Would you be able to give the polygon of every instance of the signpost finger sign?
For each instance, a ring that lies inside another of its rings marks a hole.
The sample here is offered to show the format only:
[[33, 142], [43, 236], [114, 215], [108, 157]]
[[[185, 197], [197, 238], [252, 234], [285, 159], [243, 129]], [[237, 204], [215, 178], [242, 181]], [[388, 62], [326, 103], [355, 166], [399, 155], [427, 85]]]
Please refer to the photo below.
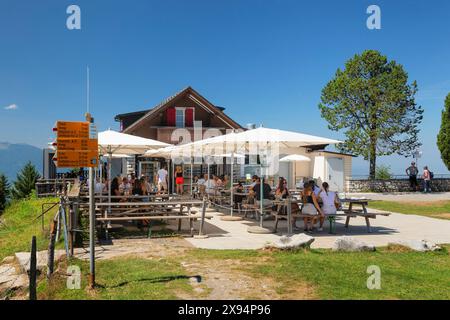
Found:
[[56, 148], [56, 152], [53, 160], [57, 168], [67, 168], [88, 167], [92, 168], [98, 166], [98, 145], [97, 132], [95, 124], [87, 122], [80, 122], [58, 121], [53, 131], [56, 131], [57, 139], [53, 144]]

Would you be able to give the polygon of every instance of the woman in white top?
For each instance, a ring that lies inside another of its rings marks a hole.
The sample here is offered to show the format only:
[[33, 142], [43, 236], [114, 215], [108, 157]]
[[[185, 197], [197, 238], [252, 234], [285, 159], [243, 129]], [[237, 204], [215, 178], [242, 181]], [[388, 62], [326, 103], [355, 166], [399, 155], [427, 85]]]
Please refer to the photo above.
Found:
[[319, 194], [319, 196], [322, 201], [322, 210], [325, 215], [336, 214], [337, 210], [337, 209], [340, 205], [340, 203], [337, 195], [335, 192], [329, 191], [329, 184], [325, 181], [322, 185], [322, 189]]

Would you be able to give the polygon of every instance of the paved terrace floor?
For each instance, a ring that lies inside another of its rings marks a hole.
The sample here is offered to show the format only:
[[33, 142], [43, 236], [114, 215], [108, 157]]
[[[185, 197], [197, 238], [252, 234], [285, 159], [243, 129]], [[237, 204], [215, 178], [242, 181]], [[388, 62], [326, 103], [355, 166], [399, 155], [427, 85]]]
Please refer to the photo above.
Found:
[[[389, 216], [379, 216], [375, 219], [370, 219], [373, 233], [367, 233], [364, 217], [351, 218], [349, 228], [344, 228], [345, 218], [339, 218], [336, 222], [336, 234], [328, 234], [328, 221], [325, 221], [325, 229], [321, 232], [314, 231], [311, 235], [316, 238], [311, 248], [331, 248], [337, 237], [345, 235], [354, 237], [369, 244], [377, 246], [385, 246], [391, 242], [410, 240], [420, 240], [424, 239], [438, 243], [450, 243], [450, 220], [435, 219], [422, 216], [393, 213]], [[248, 227], [258, 225], [257, 221], [250, 219], [239, 221], [224, 221], [220, 219], [221, 215], [214, 212], [208, 212], [214, 215], [213, 219], [205, 221], [205, 231], [210, 237], [206, 239], [186, 238], [189, 243], [198, 248], [213, 249], [262, 249], [267, 242], [275, 241], [288, 231], [286, 221], [279, 221], [278, 234], [252, 234], [247, 231]], [[274, 227], [274, 221], [264, 221], [264, 227]], [[298, 220], [297, 225], [303, 229], [303, 222]], [[372, 213], [378, 210], [370, 209]], [[301, 230], [294, 233], [301, 233]], [[198, 224], [195, 229], [198, 230]]]

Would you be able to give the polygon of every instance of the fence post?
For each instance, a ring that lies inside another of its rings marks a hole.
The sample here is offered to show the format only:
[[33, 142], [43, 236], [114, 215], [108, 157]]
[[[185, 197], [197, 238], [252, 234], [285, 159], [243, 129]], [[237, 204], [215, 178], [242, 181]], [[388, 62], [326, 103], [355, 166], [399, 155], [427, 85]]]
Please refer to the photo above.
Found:
[[37, 255], [36, 249], [37, 251], [36, 244], [36, 236], [32, 237], [31, 253], [30, 260], [29, 281], [29, 299], [32, 300], [36, 300], [36, 278], [37, 259], [36, 255]]
[[202, 206], [201, 221], [200, 220], [199, 234], [193, 237], [203, 239], [209, 237], [203, 233], [204, 224], [206, 211], [207, 203], [206, 197], [203, 198]]
[[48, 250], [47, 272], [47, 277], [48, 281], [50, 279], [54, 269], [54, 252], [55, 248], [56, 232], [56, 222], [54, 219], [51, 224], [50, 233], [50, 240]]

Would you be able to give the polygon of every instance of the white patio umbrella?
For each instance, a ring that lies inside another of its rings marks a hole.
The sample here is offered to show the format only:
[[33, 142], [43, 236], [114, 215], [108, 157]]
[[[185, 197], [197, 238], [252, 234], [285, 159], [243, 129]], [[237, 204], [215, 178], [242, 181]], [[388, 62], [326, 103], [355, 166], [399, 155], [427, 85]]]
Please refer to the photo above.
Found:
[[122, 133], [109, 129], [98, 134], [98, 138], [99, 152], [102, 154], [108, 154], [109, 161], [108, 162], [108, 202], [111, 202], [111, 161], [114, 154], [129, 155], [142, 154], [146, 152], [147, 150], [169, 146], [169, 144], [155, 140]]
[[[279, 160], [281, 162], [295, 162], [293, 163], [300, 162], [309, 162], [312, 160], [308, 157], [303, 155], [297, 154], [292, 154], [284, 157]], [[296, 165], [294, 164], [294, 187], [296, 187]]]
[[[194, 142], [180, 147], [181, 148], [185, 148], [206, 147], [211, 148], [217, 146], [222, 146], [226, 145], [224, 150], [228, 152], [235, 153], [245, 151], [247, 152], [252, 151], [252, 144], [266, 144], [266, 146], [272, 143], [276, 143], [280, 148], [280, 153], [283, 149], [290, 150], [301, 147], [305, 147], [315, 145], [324, 145], [340, 143], [341, 141], [290, 131], [260, 127], [258, 128], [240, 132], [234, 132]], [[262, 232], [263, 216], [263, 202], [261, 198], [260, 202], [261, 218], [260, 224], [261, 229], [256, 232]], [[261, 197], [263, 194], [263, 184], [261, 179], [260, 187]]]

